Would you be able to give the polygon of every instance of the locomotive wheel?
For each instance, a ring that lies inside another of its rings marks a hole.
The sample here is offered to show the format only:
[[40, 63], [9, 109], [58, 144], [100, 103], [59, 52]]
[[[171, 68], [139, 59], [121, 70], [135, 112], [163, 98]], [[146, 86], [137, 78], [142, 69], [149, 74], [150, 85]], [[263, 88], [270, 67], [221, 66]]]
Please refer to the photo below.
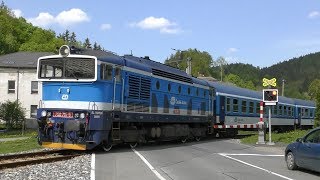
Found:
[[202, 137], [198, 136], [194, 138], [196, 139], [195, 140], [198, 142], [202, 139], [200, 138]]
[[112, 148], [113, 147], [112, 143], [102, 143], [102, 147], [105, 152], [109, 152]]
[[182, 143], [186, 143], [187, 139], [187, 137], [183, 137], [181, 140]]
[[129, 143], [129, 144], [131, 148], [135, 148], [138, 144], [137, 142], [132, 142], [134, 143]]

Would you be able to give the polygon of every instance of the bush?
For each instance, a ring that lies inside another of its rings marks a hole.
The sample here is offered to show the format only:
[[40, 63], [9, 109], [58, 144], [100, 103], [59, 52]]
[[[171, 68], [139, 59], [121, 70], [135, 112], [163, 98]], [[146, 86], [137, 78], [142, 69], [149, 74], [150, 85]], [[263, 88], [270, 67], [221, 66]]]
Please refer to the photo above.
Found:
[[22, 122], [24, 122], [25, 118], [25, 113], [22, 107], [20, 102], [18, 100], [16, 101], [9, 101], [9, 100], [0, 105], [0, 119], [2, 119], [5, 121], [5, 125], [7, 129], [14, 129], [21, 128], [22, 126]]

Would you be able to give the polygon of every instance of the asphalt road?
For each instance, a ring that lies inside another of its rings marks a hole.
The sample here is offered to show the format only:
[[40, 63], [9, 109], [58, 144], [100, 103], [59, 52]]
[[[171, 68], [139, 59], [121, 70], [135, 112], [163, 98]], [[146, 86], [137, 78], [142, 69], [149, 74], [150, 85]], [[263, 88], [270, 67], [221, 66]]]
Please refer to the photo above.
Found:
[[138, 147], [133, 150], [126, 146], [115, 148], [110, 153], [95, 153], [95, 180], [106, 180], [104, 179], [117, 180], [134, 179], [141, 180], [172, 180], [229, 180], [285, 180], [297, 179], [308, 180], [319, 180], [320, 174], [304, 170], [298, 171], [291, 171], [287, 170], [283, 154], [283, 148], [265, 146], [261, 147], [256, 147], [240, 144], [235, 140], [210, 139], [198, 142], [190, 142], [185, 144], [170, 142], [160, 144], [149, 144]]

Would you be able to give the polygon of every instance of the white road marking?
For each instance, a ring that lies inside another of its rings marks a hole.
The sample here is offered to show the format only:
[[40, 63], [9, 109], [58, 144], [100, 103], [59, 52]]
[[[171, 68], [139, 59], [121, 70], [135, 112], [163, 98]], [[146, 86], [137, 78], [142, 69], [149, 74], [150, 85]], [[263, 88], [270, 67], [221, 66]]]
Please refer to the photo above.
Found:
[[149, 168], [160, 180], [167, 180], [162, 176], [161, 175], [147, 160], [139, 153], [139, 152], [132, 148], [133, 152], [139, 156], [140, 158]]
[[91, 160], [91, 169], [90, 180], [95, 180], [95, 155], [96, 154], [92, 153]]
[[[246, 165], [249, 166], [256, 168], [271, 174], [275, 175], [284, 179], [291, 180], [295, 180], [290, 178], [279, 174], [263, 168], [257, 166], [243, 161], [229, 156], [227, 155], [231, 155], [230, 154], [218, 153], [220, 155], [233, 160]], [[236, 153], [235, 155], [237, 155]]]
[[222, 155], [233, 156], [261, 156], [264, 157], [262, 156], [269, 157], [284, 157], [284, 155], [270, 155], [256, 154], [233, 154], [223, 153], [219, 153], [220, 155], [224, 154]]

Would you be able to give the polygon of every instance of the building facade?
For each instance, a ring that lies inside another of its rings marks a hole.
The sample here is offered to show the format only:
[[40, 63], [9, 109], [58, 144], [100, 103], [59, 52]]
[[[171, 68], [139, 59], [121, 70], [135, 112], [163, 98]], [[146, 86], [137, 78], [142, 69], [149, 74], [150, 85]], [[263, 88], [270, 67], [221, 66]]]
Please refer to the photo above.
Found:
[[18, 52], [1, 56], [0, 57], [0, 103], [3, 103], [7, 101], [12, 101], [19, 100], [25, 112], [26, 118], [35, 118], [37, 109], [42, 95], [42, 91], [41, 86], [37, 80], [37, 61], [39, 57], [44, 56], [51, 55], [54, 53], [44, 52]]

